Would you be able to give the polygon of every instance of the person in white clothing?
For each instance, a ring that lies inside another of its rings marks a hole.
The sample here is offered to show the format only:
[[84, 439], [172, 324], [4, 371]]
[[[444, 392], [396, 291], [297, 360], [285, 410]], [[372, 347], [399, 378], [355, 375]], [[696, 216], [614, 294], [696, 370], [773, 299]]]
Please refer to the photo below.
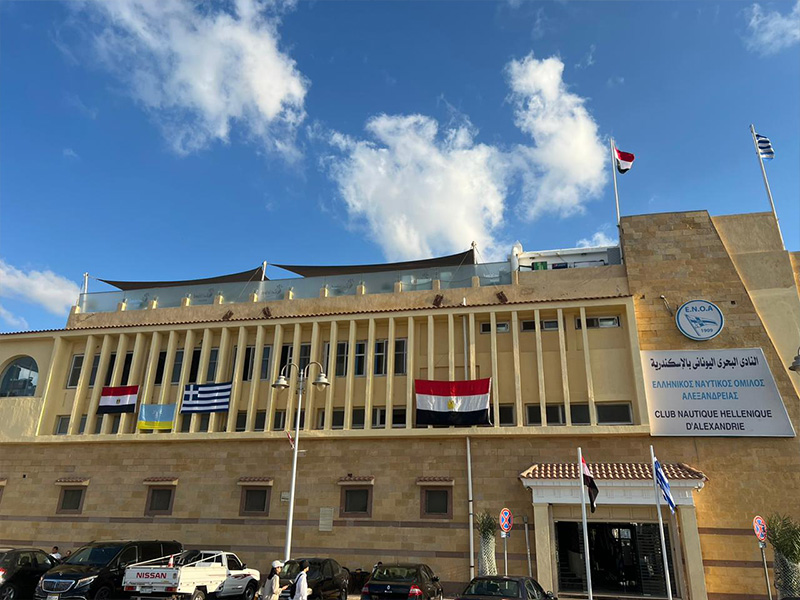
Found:
[[59, 550], [58, 546], [54, 546], [50, 554], [50, 556], [59, 561], [61, 560], [62, 556], [59, 551]]
[[312, 590], [308, 587], [307, 580], [307, 572], [309, 571], [310, 565], [307, 560], [303, 560], [300, 564], [300, 572], [295, 581], [295, 594], [293, 600], [307, 600], [307, 598], [311, 593]]

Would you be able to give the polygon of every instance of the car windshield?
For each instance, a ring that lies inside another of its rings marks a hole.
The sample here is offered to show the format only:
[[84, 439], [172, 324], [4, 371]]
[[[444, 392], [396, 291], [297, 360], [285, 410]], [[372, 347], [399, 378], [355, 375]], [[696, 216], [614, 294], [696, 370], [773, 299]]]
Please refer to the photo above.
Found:
[[513, 580], [495, 579], [476, 579], [469, 584], [462, 595], [469, 596], [515, 597], [519, 597], [519, 583]]
[[[294, 579], [300, 572], [300, 562], [292, 560], [285, 563], [284, 569], [281, 574], [284, 578]], [[310, 567], [307, 576], [309, 578], [315, 578], [320, 576], [321, 563], [317, 562], [310, 562]]]
[[374, 581], [396, 581], [413, 582], [417, 577], [417, 571], [416, 567], [398, 566], [382, 566], [375, 569], [370, 578]]
[[71, 555], [65, 562], [65, 564], [73, 565], [96, 566], [107, 566], [111, 561], [119, 552], [123, 546], [122, 544], [102, 544], [96, 545], [84, 546]]

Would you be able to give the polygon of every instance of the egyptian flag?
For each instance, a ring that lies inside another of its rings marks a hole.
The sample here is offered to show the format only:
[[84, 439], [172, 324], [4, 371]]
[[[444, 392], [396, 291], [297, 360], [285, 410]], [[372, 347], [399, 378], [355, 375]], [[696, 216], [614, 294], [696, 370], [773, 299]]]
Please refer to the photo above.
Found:
[[475, 425], [490, 424], [489, 415], [489, 407], [491, 378], [477, 380], [461, 381], [443, 381], [415, 380], [416, 402], [416, 425], [470, 426]]
[[630, 153], [624, 152], [614, 147], [617, 170], [622, 174], [626, 173], [631, 168], [635, 158], [634, 154]]
[[585, 460], [581, 456], [582, 464], [582, 469], [583, 485], [587, 486], [591, 511], [593, 514], [596, 509], [596, 499], [598, 495], [598, 488]]
[[133, 386], [103, 387], [99, 404], [96, 414], [135, 412], [139, 386], [135, 385]]

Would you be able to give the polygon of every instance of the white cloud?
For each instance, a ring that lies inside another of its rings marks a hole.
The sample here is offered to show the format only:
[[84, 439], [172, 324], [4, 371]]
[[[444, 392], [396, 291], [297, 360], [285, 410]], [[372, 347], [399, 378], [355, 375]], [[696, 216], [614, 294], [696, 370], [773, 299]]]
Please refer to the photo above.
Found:
[[14, 329], [20, 331], [24, 331], [29, 329], [29, 323], [23, 318], [13, 314], [0, 304], [0, 320], [4, 321], [8, 325]]
[[529, 55], [521, 60], [511, 60], [506, 69], [512, 92], [510, 96], [515, 112], [515, 121], [518, 127], [533, 138], [534, 147], [520, 147], [514, 154], [523, 175], [523, 214], [531, 220], [549, 212], [564, 217], [582, 213], [586, 201], [600, 194], [607, 177], [605, 170], [606, 149], [599, 136], [598, 126], [585, 106], [585, 99], [569, 91], [563, 79], [564, 64], [557, 56], [539, 60]]
[[357, 140], [333, 133], [331, 141], [344, 155], [328, 159], [330, 172], [353, 219], [365, 223], [374, 241], [380, 245], [389, 260], [411, 259], [466, 250], [474, 240], [484, 256], [497, 254], [495, 230], [502, 222], [506, 189], [503, 157], [496, 148], [475, 142], [476, 132], [468, 121], [449, 127], [440, 133], [438, 123], [432, 118], [421, 115], [397, 116], [381, 115], [367, 120], [366, 129], [374, 141]]
[[279, 48], [279, 12], [286, 4], [281, 1], [238, 0], [225, 5], [182, 2], [175, 0], [116, 0], [112, 2], [94, 2], [87, 5], [100, 22], [101, 30], [95, 37], [95, 46], [101, 61], [127, 85], [132, 96], [144, 106], [161, 126], [167, 139], [175, 151], [182, 154], [202, 149], [214, 141], [228, 142], [234, 126], [267, 148], [290, 158], [296, 156], [295, 134], [298, 126], [305, 118], [304, 101], [309, 84], [296, 67], [295, 61]]
[[606, 231], [608, 227], [606, 226], [597, 231], [589, 238], [582, 238], [576, 242], [577, 247], [582, 248], [587, 248], [601, 246], [610, 246], [618, 244], [618, 239], [615, 237], [610, 237]]
[[20, 299], [42, 307], [51, 313], [63, 316], [78, 299], [80, 288], [76, 283], [49, 270], [43, 271], [32, 270], [24, 272], [0, 259], [0, 280], [2, 284], [0, 288], [0, 296]]
[[96, 107], [88, 106], [77, 94], [67, 94], [64, 99], [67, 106], [72, 108], [86, 117], [93, 120], [97, 118], [99, 111]]
[[537, 40], [541, 39], [547, 31], [549, 18], [546, 15], [543, 7], [539, 7], [536, 12], [534, 23], [531, 33], [532, 39]]
[[618, 86], [623, 85], [625, 81], [624, 77], [620, 76], [612, 76], [607, 79], [606, 85], [610, 88]]
[[80, 158], [78, 154], [71, 148], [63, 148], [62, 153], [63, 157], [70, 159], [76, 159], [76, 160]]
[[587, 53], [582, 60], [575, 64], [575, 67], [579, 69], [584, 69], [594, 65], [595, 64], [594, 55], [596, 48], [595, 44], [591, 44], [589, 49]]
[[745, 12], [747, 20], [747, 33], [745, 39], [745, 43], [748, 49], [765, 56], [777, 53], [795, 44], [800, 42], [800, 0], [798, 0], [790, 12], [784, 15], [777, 11], [765, 11], [760, 4], [754, 3]]

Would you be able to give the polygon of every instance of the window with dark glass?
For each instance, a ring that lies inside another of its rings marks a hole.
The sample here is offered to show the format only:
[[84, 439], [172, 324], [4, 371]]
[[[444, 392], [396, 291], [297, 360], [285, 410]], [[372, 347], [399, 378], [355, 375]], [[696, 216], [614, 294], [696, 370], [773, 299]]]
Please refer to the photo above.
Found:
[[273, 430], [281, 430], [285, 428], [286, 420], [286, 414], [285, 410], [276, 410], [274, 415], [273, 424]]
[[73, 355], [69, 374], [67, 384], [67, 388], [73, 388], [77, 387], [82, 366], [83, 365], [84, 355], [80, 354], [76, 355]]
[[114, 414], [112, 420], [110, 433], [115, 434], [119, 432], [120, 425], [121, 421], [121, 414]]
[[215, 381], [218, 363], [219, 355], [219, 348], [212, 348], [209, 353], [209, 360], [206, 378], [206, 382], [211, 382]]
[[332, 429], [341, 429], [344, 427], [345, 413], [344, 409], [333, 409], [332, 416]]
[[598, 424], [632, 424], [631, 403], [597, 403], [596, 405]]
[[243, 486], [241, 492], [240, 511], [240, 515], [252, 515], [267, 516], [269, 512], [269, 504], [271, 488], [267, 486], [257, 487], [253, 487]]
[[407, 372], [407, 339], [395, 339], [395, 356], [394, 375], [405, 375]]
[[451, 505], [451, 489], [447, 487], [421, 487], [422, 503], [422, 517], [446, 518], [450, 518], [452, 510]]
[[386, 409], [382, 407], [374, 407], [372, 410], [372, 428], [384, 428], [386, 425]]
[[199, 414], [200, 418], [198, 425], [198, 431], [203, 432], [208, 432], [210, 424], [210, 414], [208, 413]]
[[54, 432], [55, 435], [66, 435], [68, 432], [70, 417], [69, 415], [61, 415], [56, 417], [56, 422]]
[[86, 422], [87, 424], [88, 415], [85, 414], [81, 416], [79, 424], [79, 434], [83, 434], [85, 432]]
[[260, 376], [261, 380], [265, 380], [269, 379], [270, 375], [270, 366], [271, 350], [271, 346], [266, 345], [263, 347], [262, 354], [261, 372]]
[[132, 369], [133, 352], [131, 351], [126, 353], [125, 359], [123, 364], [123, 368], [120, 381], [122, 385], [128, 385], [130, 375], [131, 367]]
[[571, 420], [573, 425], [586, 425], [590, 424], [589, 404], [570, 404], [570, 410]]
[[182, 349], [176, 351], [174, 360], [173, 364], [173, 368], [171, 376], [171, 384], [179, 384], [180, 380], [183, 362], [184, 352]]
[[263, 410], [260, 410], [256, 412], [254, 427], [255, 431], [264, 431], [266, 424], [267, 411]]
[[192, 353], [192, 361], [190, 366], [190, 370], [189, 374], [188, 383], [196, 383], [199, 371], [201, 356], [201, 348], [195, 348]]
[[181, 419], [180, 432], [186, 433], [190, 432], [191, 426], [191, 414], [185, 414], [181, 415]]
[[[305, 409], [302, 409], [299, 414], [299, 426], [302, 430], [305, 425]], [[297, 411], [295, 408], [294, 415], [294, 419], [292, 423], [292, 429], [294, 430], [297, 426]]]
[[82, 511], [83, 500], [86, 488], [84, 487], [62, 487], [61, 490], [57, 513], [66, 513], [77, 514]]
[[175, 489], [172, 486], [168, 487], [159, 487], [151, 486], [148, 491], [146, 514], [150, 515], [167, 514], [171, 514], [172, 510]]
[[281, 355], [279, 367], [279, 374], [284, 373], [288, 379], [291, 373], [283, 369], [289, 364], [293, 362], [293, 344], [283, 344], [281, 351]]
[[298, 367], [302, 370], [306, 368], [310, 362], [311, 358], [311, 343], [304, 343], [300, 345], [300, 350], [298, 363]]
[[348, 342], [338, 342], [336, 352], [336, 364], [335, 375], [338, 377], [344, 377], [347, 373], [349, 346]]
[[244, 432], [246, 429], [247, 411], [238, 411], [236, 421], [235, 431], [240, 432]]
[[356, 376], [364, 376], [366, 373], [366, 342], [356, 342], [354, 360], [355, 358], [355, 365], [354, 370]]
[[404, 428], [406, 425], [406, 408], [392, 408], [392, 428]]
[[342, 498], [340, 510], [342, 516], [367, 517], [371, 515], [372, 503], [372, 486], [357, 487], [348, 485], [342, 486]]
[[363, 429], [365, 422], [365, 408], [354, 408], [352, 411], [352, 429]]
[[514, 405], [509, 404], [505, 405], [499, 405], [499, 418], [501, 426], [514, 426], [515, 424]]

